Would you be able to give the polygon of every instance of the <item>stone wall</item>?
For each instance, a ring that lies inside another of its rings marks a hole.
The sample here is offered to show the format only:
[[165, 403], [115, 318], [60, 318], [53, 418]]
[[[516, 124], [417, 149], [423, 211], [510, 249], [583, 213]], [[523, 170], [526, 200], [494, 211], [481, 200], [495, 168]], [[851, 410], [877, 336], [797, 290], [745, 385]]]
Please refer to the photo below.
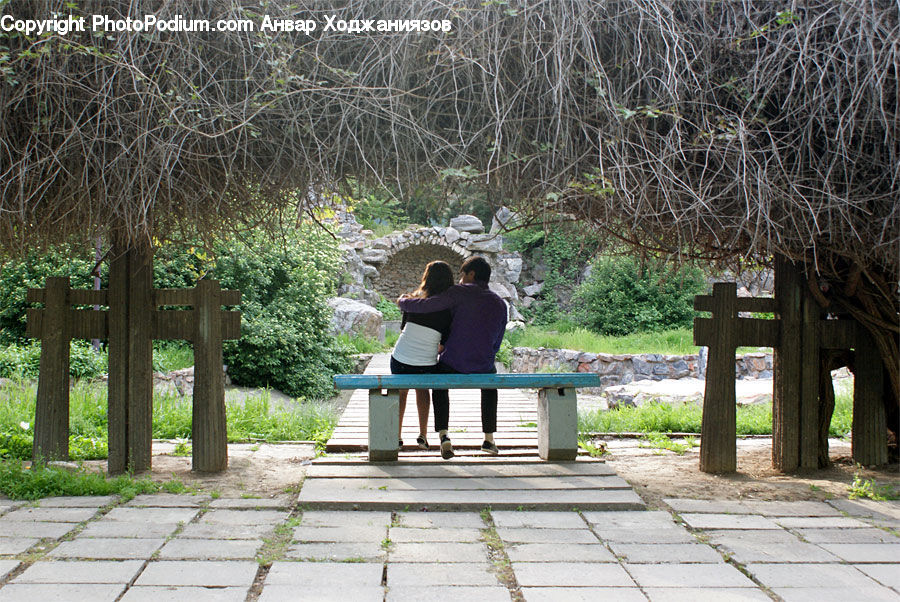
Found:
[[[602, 388], [644, 380], [654, 380], [692, 378], [703, 378], [703, 363], [699, 355], [663, 355], [659, 354], [619, 355], [581, 352], [576, 350], [517, 347], [512, 349], [511, 373], [531, 373], [550, 370], [565, 372], [591, 372], [599, 374]], [[736, 378], [772, 378], [772, 355], [768, 353], [751, 353], [735, 358]]]

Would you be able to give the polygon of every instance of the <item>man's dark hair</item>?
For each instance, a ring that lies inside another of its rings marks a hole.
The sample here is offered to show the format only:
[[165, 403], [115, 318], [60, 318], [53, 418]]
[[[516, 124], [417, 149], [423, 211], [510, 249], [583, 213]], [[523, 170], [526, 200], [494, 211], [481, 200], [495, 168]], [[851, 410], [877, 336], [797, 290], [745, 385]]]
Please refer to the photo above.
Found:
[[475, 272], [474, 277], [476, 281], [487, 282], [490, 280], [491, 272], [491, 266], [484, 257], [478, 256], [472, 256], [464, 261], [464, 262], [459, 270], [463, 273]]

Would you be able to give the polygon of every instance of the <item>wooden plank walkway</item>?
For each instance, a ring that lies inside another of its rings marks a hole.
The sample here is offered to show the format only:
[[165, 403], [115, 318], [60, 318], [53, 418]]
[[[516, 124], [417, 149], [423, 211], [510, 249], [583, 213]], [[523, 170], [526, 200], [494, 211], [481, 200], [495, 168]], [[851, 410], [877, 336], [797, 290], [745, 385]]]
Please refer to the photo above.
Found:
[[[535, 396], [516, 389], [500, 389], [498, 397], [497, 431], [495, 435], [495, 442], [501, 450], [515, 448], [537, 448], [537, 404]], [[463, 389], [450, 391], [450, 409], [449, 434], [455, 450], [474, 450], [480, 447], [484, 437], [481, 429], [480, 390]], [[327, 443], [326, 449], [329, 453], [362, 451], [367, 449], [368, 435], [368, 390], [357, 390], [352, 395], [331, 438]], [[418, 420], [414, 392], [410, 391], [403, 422], [403, 433], [404, 447], [401, 451], [401, 457], [408, 455], [434, 454], [438, 444], [437, 435], [433, 431], [433, 412], [429, 416], [429, 442], [432, 446], [432, 451], [420, 452], [416, 449], [415, 442], [418, 431]], [[376, 354], [367, 367], [365, 374], [390, 374], [389, 354]]]
[[[457, 456], [447, 462], [440, 457], [431, 419], [429, 423], [431, 450], [422, 452], [414, 447], [418, 430], [414, 393], [408, 400], [403, 429], [404, 447], [397, 462], [372, 463], [366, 457], [367, 439], [368, 390], [354, 392], [327, 446], [328, 455], [317, 459], [308, 468], [297, 502], [307, 509], [380, 510], [480, 510], [487, 507], [494, 509], [587, 510], [641, 510], [646, 507], [638, 495], [603, 462], [583, 455], [573, 462], [545, 462], [537, 456], [536, 395], [518, 390], [499, 390], [497, 446], [502, 450], [499, 457], [486, 456], [478, 449], [483, 439], [480, 418], [480, 392], [476, 390], [455, 390], [450, 393], [450, 434]], [[375, 355], [365, 373], [389, 374], [389, 355]]]

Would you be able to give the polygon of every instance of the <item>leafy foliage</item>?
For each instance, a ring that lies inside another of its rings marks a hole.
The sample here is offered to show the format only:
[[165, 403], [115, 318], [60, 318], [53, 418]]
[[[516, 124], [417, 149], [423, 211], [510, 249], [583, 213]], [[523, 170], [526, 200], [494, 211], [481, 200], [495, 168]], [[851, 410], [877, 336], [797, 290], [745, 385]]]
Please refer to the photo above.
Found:
[[270, 386], [292, 396], [329, 397], [333, 391], [331, 375], [348, 370], [350, 363], [347, 352], [328, 335], [330, 312], [325, 302], [335, 289], [339, 258], [336, 245], [332, 239], [313, 226], [303, 226], [285, 235], [283, 241], [273, 242], [264, 234], [255, 234], [242, 241], [234, 241], [219, 249], [215, 272], [223, 287], [242, 290], [242, 335], [240, 340], [225, 342], [224, 357], [233, 383], [248, 386]]
[[693, 297], [704, 292], [707, 286], [701, 272], [693, 267], [680, 269], [654, 264], [641, 264], [637, 259], [630, 257], [602, 257], [595, 262], [590, 276], [575, 294], [576, 318], [583, 325], [601, 334], [622, 335], [644, 331], [655, 331], [690, 327], [694, 316]]

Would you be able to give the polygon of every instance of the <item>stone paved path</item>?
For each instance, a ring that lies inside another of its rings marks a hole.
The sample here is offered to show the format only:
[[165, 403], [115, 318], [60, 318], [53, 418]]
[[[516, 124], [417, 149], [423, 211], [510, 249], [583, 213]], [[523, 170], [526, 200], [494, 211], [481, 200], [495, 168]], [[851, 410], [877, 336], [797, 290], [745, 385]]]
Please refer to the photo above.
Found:
[[114, 498], [50, 498], [31, 504], [0, 499], [0, 601], [109, 600], [152, 601], [407, 600], [730, 600], [842, 601], [853, 600], [900, 600], [900, 503], [838, 500], [827, 502], [779, 502], [667, 500], [668, 511], [524, 511], [487, 509], [455, 512], [303, 510], [294, 499], [212, 499], [202, 496], [142, 495], [126, 503]]

